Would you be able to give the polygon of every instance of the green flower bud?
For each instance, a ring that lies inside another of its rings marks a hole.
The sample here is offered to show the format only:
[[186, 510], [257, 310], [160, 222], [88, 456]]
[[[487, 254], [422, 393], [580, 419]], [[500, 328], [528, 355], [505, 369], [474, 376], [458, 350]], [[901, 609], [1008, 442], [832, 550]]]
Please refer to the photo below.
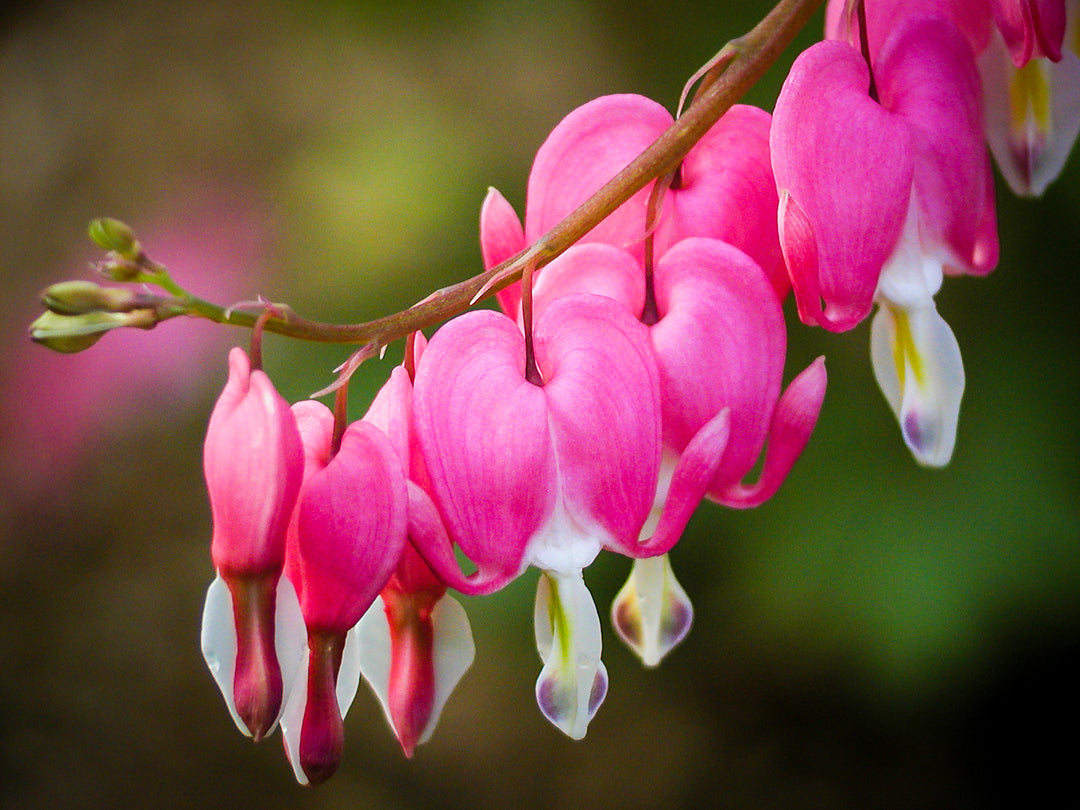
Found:
[[130, 261], [136, 261], [142, 254], [142, 248], [130, 227], [119, 220], [108, 218], [92, 220], [88, 228], [88, 234], [95, 243], [106, 250], [114, 252], [121, 257]]
[[30, 336], [33, 341], [60, 353], [76, 353], [91, 347], [108, 331], [122, 327], [152, 328], [157, 322], [153, 310], [141, 309], [130, 312], [120, 313], [94, 311], [76, 315], [66, 315], [46, 311], [30, 325]]
[[91, 281], [66, 281], [48, 287], [42, 294], [42, 303], [50, 311], [60, 315], [73, 316], [93, 312], [121, 312], [130, 310], [137, 305], [137, 294], [128, 289], [112, 287], [103, 287]]

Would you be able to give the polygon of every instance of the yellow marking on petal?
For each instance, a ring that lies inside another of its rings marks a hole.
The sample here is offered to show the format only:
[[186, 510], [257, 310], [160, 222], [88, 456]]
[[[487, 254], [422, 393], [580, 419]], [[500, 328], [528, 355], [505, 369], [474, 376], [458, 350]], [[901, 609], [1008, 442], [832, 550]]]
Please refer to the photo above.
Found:
[[557, 577], [542, 571], [542, 576], [546, 579], [549, 590], [549, 617], [553, 637], [557, 640], [559, 647], [558, 653], [562, 661], [569, 661], [571, 657], [571, 629], [567, 614], [563, 606], [559, 587], [560, 583]]
[[900, 387], [902, 391], [905, 384], [906, 371], [910, 366], [917, 385], [922, 386], [924, 382], [924, 373], [922, 359], [914, 342], [906, 311], [889, 306], [889, 311], [893, 318], [895, 329], [892, 339], [892, 349]]
[[1050, 88], [1041, 59], [1032, 59], [1024, 67], [1017, 69], [1011, 78], [1009, 86], [1009, 96], [1012, 132], [1017, 133], [1025, 133], [1029, 122], [1033, 120], [1042, 135], [1050, 131]]

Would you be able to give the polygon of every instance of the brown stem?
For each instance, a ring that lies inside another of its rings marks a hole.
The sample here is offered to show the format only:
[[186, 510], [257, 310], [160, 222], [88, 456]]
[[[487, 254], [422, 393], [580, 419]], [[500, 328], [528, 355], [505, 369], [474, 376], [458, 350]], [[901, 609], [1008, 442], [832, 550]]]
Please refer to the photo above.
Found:
[[249, 356], [250, 366], [251, 370], [261, 370], [262, 366], [262, 339], [264, 330], [271, 316], [271, 311], [268, 307], [267, 310], [260, 314], [256, 320], [250, 337]]
[[644, 245], [645, 301], [641, 321], [650, 327], [660, 319], [655, 295], [654, 276], [654, 256], [655, 232], [662, 209], [664, 198], [668, 190], [672, 188], [678, 175], [678, 166], [674, 171], [667, 173], [654, 184], [647, 206], [645, 227], [646, 233]]
[[857, 0], [857, 17], [861, 52], [867, 67], [870, 76], [869, 83], [868, 94], [875, 102], [879, 102], [868, 39], [868, 30], [864, 0]]
[[347, 424], [348, 382], [347, 382], [336, 389], [335, 394], [333, 415], [334, 421], [330, 449], [330, 457], [334, 458], [339, 450]]
[[525, 348], [525, 377], [526, 381], [539, 387], [543, 387], [543, 380], [536, 363], [534, 347], [533, 328], [533, 267], [529, 265], [524, 268], [522, 279], [522, 285], [521, 306]]

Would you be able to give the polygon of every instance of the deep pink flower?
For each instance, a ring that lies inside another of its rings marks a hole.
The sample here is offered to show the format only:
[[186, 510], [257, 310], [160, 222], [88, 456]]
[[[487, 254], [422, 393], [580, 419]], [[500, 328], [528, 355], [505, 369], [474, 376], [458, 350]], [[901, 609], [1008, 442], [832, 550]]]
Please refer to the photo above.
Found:
[[[727, 407], [732, 436], [710, 490], [713, 496], [732, 505], [751, 506], [768, 498], [784, 478], [809, 436], [824, 393], [824, 370], [820, 362], [776, 407], [786, 341], [779, 304], [788, 287], [775, 228], [775, 197], [768, 152], [769, 116], [756, 108], [735, 107], [688, 154], [664, 198], [653, 234], [652, 254], [662, 267], [669, 252], [679, 264], [677, 245], [699, 242], [699, 248], [713, 242], [722, 256], [697, 257], [693, 248], [683, 250], [699, 259], [701, 274], [675, 283], [686, 289], [667, 322], [652, 326], [652, 341], [661, 354], [665, 459], [653, 511], [653, 521], [664, 511], [672, 469], [693, 435]], [[608, 96], [586, 104], [561, 121], [538, 152], [531, 174], [524, 230], [510, 204], [491, 190], [481, 210], [481, 242], [487, 267], [510, 257], [561, 219], [651, 142], [672, 120], [662, 107], [639, 96]], [[635, 196], [536, 276], [532, 303], [537, 313], [562, 296], [577, 293], [601, 294], [621, 302], [636, 318], [646, 317], [645, 245], [647, 189]], [[647, 663], [655, 663], [688, 629], [693, 610], [665, 561], [640, 561], [630, 576], [641, 588], [615, 604], [616, 626]], [[763, 474], [752, 488], [738, 483], [754, 463], [770, 431], [773, 435]], [[500, 304], [510, 315], [518, 315], [519, 286], [500, 292]], [[729, 255], [740, 257], [730, 269], [724, 266]], [[641, 606], [661, 613], [639, 614]], [[749, 282], [736, 279], [746, 271]]]
[[[380, 594], [381, 598], [366, 612], [357, 627], [360, 643], [360, 667], [364, 676], [374, 690], [406, 755], [411, 756], [416, 746], [430, 738], [447, 699], [473, 660], [475, 649], [467, 616], [459, 603], [447, 594], [447, 586], [435, 575], [409, 541], [392, 576]], [[404, 365], [395, 368], [363, 418], [385, 431], [402, 460], [407, 481], [416, 489], [428, 481], [415, 436], [412, 412], [412, 382]], [[421, 334], [416, 334], [413, 345], [413, 360], [418, 361], [425, 341]]]
[[946, 274], [985, 274], [995, 267], [998, 255], [992, 179], [982, 135], [983, 126], [980, 84], [968, 39], [949, 21], [938, 16], [900, 19], [874, 59], [874, 78], [879, 101], [869, 95], [870, 75], [861, 53], [846, 42], [828, 41], [811, 47], [797, 59], [777, 101], [771, 138], [774, 170], [780, 193], [780, 237], [802, 320], [837, 331], [850, 329], [868, 315], [875, 301], [881, 305], [872, 333], [875, 374], [900, 423], [907, 444], [920, 464], [945, 465], [952, 454], [964, 378], [956, 341], [934, 307], [933, 298]]
[[[512, 320], [492, 311], [470, 312], [442, 326], [430, 343], [417, 370], [414, 405], [417, 435], [428, 471], [438, 515], [430, 505], [431, 532], [420, 548], [439, 576], [456, 588], [462, 579], [447, 540], [455, 542], [478, 568], [478, 577], [508, 582], [530, 564], [545, 572], [538, 597], [537, 642], [545, 665], [537, 684], [537, 701], [548, 718], [573, 738], [582, 736], [606, 689], [606, 673], [601, 662], [599, 621], [580, 574], [604, 547], [632, 557], [650, 556], [668, 551], [712, 478], [727, 437], [726, 413], [705, 430], [673, 475], [667, 510], [650, 538], [640, 539], [656, 495], [661, 457], [660, 397], [656, 364], [645, 327], [615, 301], [598, 295], [572, 295], [551, 303], [538, 318], [535, 334], [535, 358], [543, 385], [526, 380], [524, 336]], [[423, 517], [423, 504], [410, 502], [410, 524]], [[444, 526], [449, 540], [438, 538]]]
[[[758, 505], [776, 492], [805, 445], [817, 419], [825, 390], [826, 374], [820, 358], [780, 395], [787, 341], [781, 307], [760, 267], [747, 254], [717, 239], [693, 238], [681, 241], [659, 259], [653, 276], [658, 320], [647, 329], [657, 356], [662, 406], [664, 456], [652, 516], [658, 520], [667, 504], [669, 479], [684, 452], [701, 430], [724, 411], [730, 418], [730, 436], [709, 487], [709, 497], [728, 505], [743, 508]], [[685, 635], [694, 614], [666, 560], [636, 560], [630, 580], [613, 605], [613, 620], [619, 634], [652, 666]], [[644, 276], [639, 262], [631, 254], [607, 244], [576, 244], [546, 268], [535, 285], [534, 308], [538, 313], [565, 295], [584, 292], [601, 293], [619, 302], [631, 313], [641, 316], [645, 297]], [[768, 452], [756, 483], [745, 484], [741, 481], [754, 466], [767, 442]]]
[[[672, 188], [666, 193], [655, 232], [655, 255], [660, 255], [676, 242], [691, 236], [705, 236], [725, 240], [750, 254], [766, 272], [780, 298], [786, 294], [789, 285], [778, 246], [775, 216], [776, 197], [768, 151], [769, 114], [757, 108], [738, 104], [730, 109], [685, 156]], [[554, 129], [537, 152], [529, 179], [523, 230], [508, 202], [491, 189], [481, 211], [481, 242], [485, 264], [489, 268], [525, 248], [581, 204], [672, 125], [673, 119], [664, 107], [644, 97], [630, 94], [599, 97], [572, 111]], [[623, 248], [640, 260], [644, 254], [645, 222], [652, 182], [587, 234], [579, 244], [599, 242]], [[499, 295], [504, 312], [513, 314], [521, 292], [517, 283]]]
[[203, 653], [239, 728], [257, 740], [269, 733], [278, 721], [294, 667], [295, 597], [287, 580], [280, 583], [285, 557], [287, 525], [301, 484], [302, 450], [299, 433], [290, 408], [261, 370], [251, 370], [247, 353], [236, 347], [229, 354], [229, 379], [210, 417], [204, 448], [204, 468], [213, 519], [212, 557], [218, 575], [207, 596], [203, 620]]
[[294, 405], [308, 457], [289, 547], [296, 560], [290, 567], [307, 630], [307, 679], [292, 690], [282, 720], [286, 749], [299, 782], [322, 782], [338, 768], [345, 738], [342, 721], [354, 695], [359, 677], [358, 651], [351, 650], [350, 633], [384, 587], [400, 559], [406, 540], [406, 488], [400, 461], [389, 439], [377, 427], [362, 421], [348, 426], [335, 453], [329, 442], [334, 417], [324, 405], [311, 401]]

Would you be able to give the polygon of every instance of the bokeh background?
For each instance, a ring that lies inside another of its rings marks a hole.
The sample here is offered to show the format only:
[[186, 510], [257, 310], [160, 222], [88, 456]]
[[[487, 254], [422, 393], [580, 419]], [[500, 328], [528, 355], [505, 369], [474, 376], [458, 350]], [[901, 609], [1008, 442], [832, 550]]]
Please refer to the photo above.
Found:
[[[191, 289], [225, 304], [262, 295], [322, 320], [362, 321], [400, 308], [480, 269], [475, 222], [487, 186], [497, 186], [521, 211], [530, 157], [551, 127], [573, 107], [603, 92], [642, 92], [673, 108], [686, 76], [766, 11], [766, 2], [619, 3], [614, 0], [496, 0], [131, 3], [94, 2], [9, 4], [0, 19], [0, 772], [0, 807], [731, 808], [957, 808], [1041, 806], [1041, 798], [1073, 787], [1080, 631], [1080, 401], [1076, 283], [1080, 262], [1080, 158], [1039, 201], [1016, 201], [999, 182], [1000, 267], [989, 278], [948, 280], [938, 300], [962, 347], [969, 380], [955, 460], [944, 472], [916, 468], [869, 371], [867, 326], [837, 337], [790, 322], [789, 378], [818, 354], [827, 354], [831, 385], [814, 439], [777, 498], [750, 513], [703, 505], [672, 559], [698, 611], [691, 637], [656, 670], [646, 670], [606, 631], [610, 694], [583, 742], [568, 741], [542, 719], [531, 696], [539, 665], [530, 631], [534, 575], [485, 600], [466, 599], [478, 647], [477, 661], [449, 703], [435, 737], [406, 762], [365, 685], [347, 720], [347, 749], [340, 773], [318, 790], [296, 787], [276, 738], [254, 747], [236, 732], [198, 652], [199, 615], [209, 579], [209, 516], [200, 471], [202, 429], [225, 374], [225, 351], [246, 333], [204, 323], [172, 321], [149, 333], [113, 334], [81, 356], [55, 356], [25, 339], [40, 288], [58, 280], [90, 277], [86, 222], [104, 214], [131, 222], [149, 252]], [[276, 337], [267, 339], [267, 368], [287, 398], [298, 399], [327, 384], [347, 350], [294, 344]], [[603, 612], [626, 575], [628, 561], [604, 555], [586, 577]], [[820, 16], [748, 99], [769, 109], [793, 55], [819, 37]], [[362, 369], [352, 402], [361, 411], [400, 353]]]

